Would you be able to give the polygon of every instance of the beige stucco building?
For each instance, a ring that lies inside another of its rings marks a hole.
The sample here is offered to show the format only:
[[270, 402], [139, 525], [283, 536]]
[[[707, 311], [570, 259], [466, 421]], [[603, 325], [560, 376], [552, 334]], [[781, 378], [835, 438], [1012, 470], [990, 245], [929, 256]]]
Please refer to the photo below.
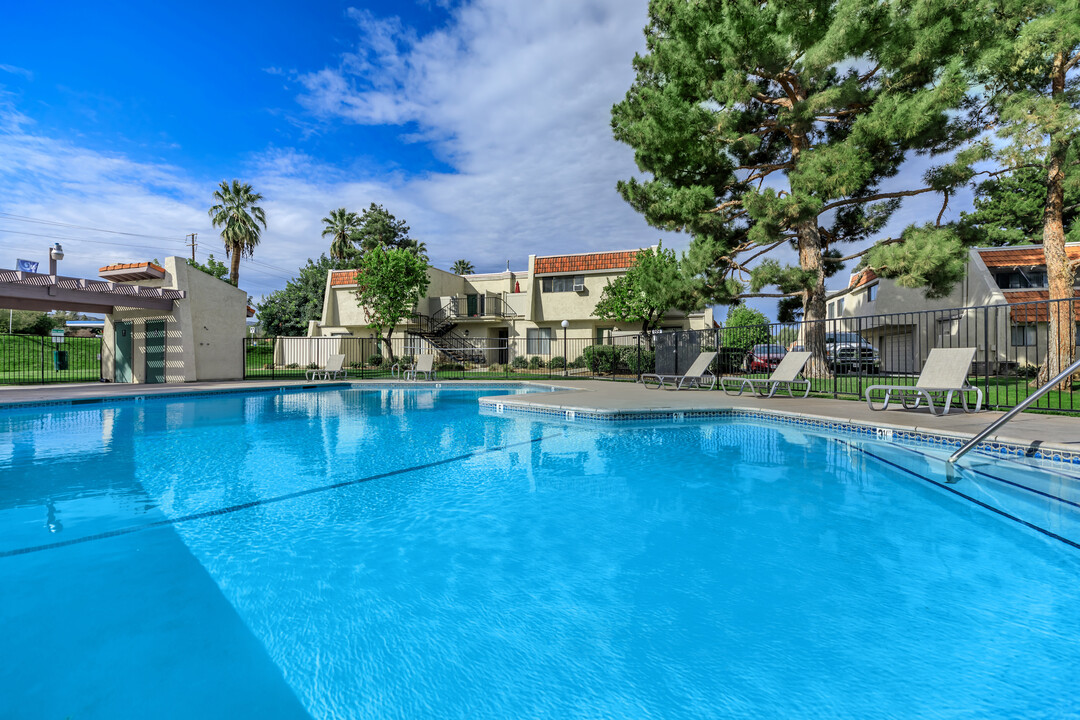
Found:
[[243, 341], [250, 310], [245, 292], [194, 267], [181, 257], [167, 257], [162, 266], [147, 262], [110, 265], [99, 269], [100, 277], [116, 283], [183, 291], [183, 297], [174, 301], [171, 310], [136, 309], [119, 307], [106, 316], [102, 347], [102, 379], [115, 382], [151, 383], [241, 379], [244, 375]]
[[[877, 277], [871, 269], [853, 273], [847, 290], [833, 295], [827, 302], [827, 317], [845, 331], [857, 332], [879, 349], [885, 372], [916, 372], [931, 348], [938, 347], [977, 346], [976, 369], [993, 373], [1003, 366], [1040, 365], [1046, 350], [1048, 293], [1043, 248], [1038, 245], [970, 249], [965, 278], [944, 298], [927, 299], [922, 289], [900, 287], [894, 281]], [[1067, 245], [1069, 259], [1080, 261], [1080, 243]]]
[[[461, 360], [485, 363], [504, 363], [519, 355], [548, 355], [553, 342], [563, 339], [561, 322], [568, 321], [567, 336], [572, 342], [618, 343], [621, 338], [638, 335], [641, 326], [594, 318], [593, 311], [607, 283], [625, 273], [632, 263], [637, 250], [624, 251], [546, 256], [529, 255], [527, 270], [457, 275], [430, 267], [428, 295], [417, 304], [416, 315], [396, 327], [394, 337], [406, 343], [406, 349], [416, 352], [436, 350]], [[327, 280], [322, 319], [310, 323], [308, 337], [374, 337], [365, 313], [355, 300], [356, 271], [332, 271]], [[673, 310], [661, 322], [664, 330], [697, 329], [712, 326], [711, 309], [688, 315]]]

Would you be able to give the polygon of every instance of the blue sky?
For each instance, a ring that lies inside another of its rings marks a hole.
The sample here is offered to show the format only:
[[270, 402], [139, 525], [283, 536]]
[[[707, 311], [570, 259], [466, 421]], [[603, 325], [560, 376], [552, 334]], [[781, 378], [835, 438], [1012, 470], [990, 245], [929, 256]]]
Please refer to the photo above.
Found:
[[[359, 210], [378, 202], [410, 224], [413, 236], [427, 243], [434, 266], [446, 268], [457, 258], [468, 258], [482, 271], [525, 267], [528, 254], [635, 248], [664, 239], [666, 246], [684, 249], [688, 238], [653, 231], [616, 195], [615, 183], [636, 173], [631, 150], [610, 138], [610, 106], [622, 98], [632, 81], [631, 58], [642, 49], [647, 0], [402, 0], [395, 2], [144, 3], [125, 5], [8, 3], [0, 39], [0, 267], [12, 267], [15, 257], [45, 260], [44, 247], [58, 237], [67, 251], [63, 272], [92, 277], [100, 264], [186, 253], [184, 235], [199, 233], [199, 259], [224, 253], [205, 212], [218, 181], [240, 177], [265, 195], [269, 227], [253, 262], [242, 265], [240, 286], [256, 297], [282, 286], [304, 260], [325, 250], [319, 219], [336, 206]], [[893, 224], [902, 225], [936, 215], [935, 200], [907, 203]]]

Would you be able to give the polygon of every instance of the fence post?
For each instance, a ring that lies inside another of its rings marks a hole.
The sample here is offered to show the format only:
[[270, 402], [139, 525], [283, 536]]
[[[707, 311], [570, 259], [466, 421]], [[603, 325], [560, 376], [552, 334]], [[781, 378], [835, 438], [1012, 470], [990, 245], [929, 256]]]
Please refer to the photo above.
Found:
[[41, 344], [41, 358], [40, 367], [41, 383], [44, 384], [45, 382], [45, 345], [43, 341]]
[[[278, 336], [274, 336], [271, 347], [271, 378], [272, 380], [276, 379], [276, 348], [278, 341]], [[284, 351], [283, 354], [284, 357]]]
[[989, 309], [984, 307], [982, 310], [984, 318], [984, 386], [985, 399], [989, 405], [990, 395], [990, 352], [989, 348], [990, 344], [989, 327]]
[[639, 333], [637, 340], [637, 382], [640, 383], [642, 375], [642, 360], [641, 345], [642, 337]]

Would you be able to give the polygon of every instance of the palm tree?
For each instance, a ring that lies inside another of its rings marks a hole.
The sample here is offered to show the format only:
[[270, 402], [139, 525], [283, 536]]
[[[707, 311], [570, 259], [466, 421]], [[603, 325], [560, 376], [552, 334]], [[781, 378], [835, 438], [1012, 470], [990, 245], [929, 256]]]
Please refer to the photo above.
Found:
[[259, 225], [266, 229], [266, 219], [264, 210], [256, 204], [264, 198], [261, 194], [253, 192], [251, 185], [234, 179], [230, 185], [227, 181], [222, 181], [218, 189], [212, 194], [217, 203], [208, 210], [214, 228], [223, 227], [221, 232], [227, 256], [231, 257], [231, 271], [229, 283], [238, 285], [239, 265], [241, 256], [251, 257], [255, 247], [259, 244], [261, 232]]
[[472, 274], [475, 270], [475, 269], [472, 263], [464, 259], [460, 259], [455, 261], [450, 271], [458, 275], [463, 275]]
[[359, 217], [356, 213], [347, 211], [344, 207], [330, 212], [328, 217], [324, 217], [322, 221], [325, 225], [322, 236], [331, 236], [330, 254], [331, 258], [343, 260], [349, 258], [355, 251], [353, 236], [359, 228]]

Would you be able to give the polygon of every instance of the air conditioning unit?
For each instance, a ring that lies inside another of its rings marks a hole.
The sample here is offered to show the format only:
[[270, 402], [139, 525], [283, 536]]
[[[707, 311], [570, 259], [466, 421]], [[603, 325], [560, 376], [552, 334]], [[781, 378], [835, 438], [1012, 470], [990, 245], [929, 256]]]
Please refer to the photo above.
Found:
[[576, 292], [585, 292], [585, 287], [583, 278], [579, 280], [575, 279], [573, 286], [573, 290]]

